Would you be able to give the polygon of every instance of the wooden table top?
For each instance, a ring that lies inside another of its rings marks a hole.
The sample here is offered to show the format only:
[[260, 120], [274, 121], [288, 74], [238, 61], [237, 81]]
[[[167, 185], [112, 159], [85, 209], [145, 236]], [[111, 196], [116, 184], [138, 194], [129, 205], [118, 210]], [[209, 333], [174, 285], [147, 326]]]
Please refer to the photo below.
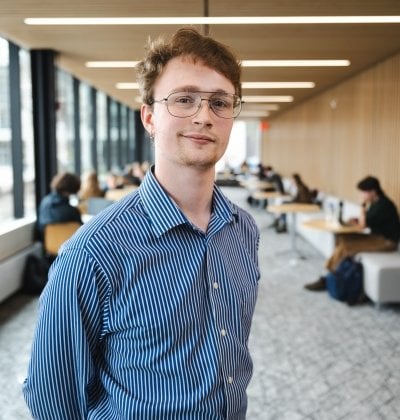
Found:
[[260, 200], [267, 199], [273, 199], [277, 198], [286, 199], [291, 199], [291, 196], [289, 195], [283, 194], [277, 191], [255, 191], [252, 195], [253, 198], [256, 199]]
[[284, 204], [276, 205], [271, 205], [267, 207], [267, 211], [274, 213], [303, 213], [316, 212], [320, 212], [321, 210], [320, 206], [319, 206], [315, 204], [295, 203], [282, 203]]
[[273, 186], [270, 182], [258, 180], [259, 179], [250, 179], [246, 180], [242, 180], [240, 181], [240, 185], [241, 185], [247, 189], [254, 190], [260, 190], [268, 188], [273, 188]]
[[362, 233], [366, 230], [357, 225], [348, 226], [339, 224], [337, 221], [331, 221], [324, 219], [312, 219], [302, 223], [302, 226], [309, 228], [315, 229], [322, 230], [335, 233]]

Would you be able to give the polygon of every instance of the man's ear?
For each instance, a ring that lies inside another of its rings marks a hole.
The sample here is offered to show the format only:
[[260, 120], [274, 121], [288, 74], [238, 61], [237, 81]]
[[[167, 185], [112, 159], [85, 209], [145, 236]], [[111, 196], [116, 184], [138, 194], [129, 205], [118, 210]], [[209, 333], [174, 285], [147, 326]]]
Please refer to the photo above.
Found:
[[146, 104], [142, 104], [141, 107], [141, 119], [144, 127], [151, 137], [155, 136], [154, 135], [153, 111], [152, 106]]

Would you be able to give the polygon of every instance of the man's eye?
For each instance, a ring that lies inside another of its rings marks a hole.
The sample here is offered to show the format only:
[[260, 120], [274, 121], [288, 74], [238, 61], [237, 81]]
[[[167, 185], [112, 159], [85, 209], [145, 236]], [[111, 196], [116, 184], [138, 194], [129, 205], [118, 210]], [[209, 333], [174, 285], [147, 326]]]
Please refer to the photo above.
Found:
[[212, 101], [212, 105], [214, 108], [223, 109], [227, 108], [231, 108], [231, 104], [229, 101], [219, 98], [217, 99], [213, 99]]
[[185, 95], [186, 96], [179, 96], [174, 98], [174, 103], [179, 104], [193, 104], [195, 101], [193, 97]]

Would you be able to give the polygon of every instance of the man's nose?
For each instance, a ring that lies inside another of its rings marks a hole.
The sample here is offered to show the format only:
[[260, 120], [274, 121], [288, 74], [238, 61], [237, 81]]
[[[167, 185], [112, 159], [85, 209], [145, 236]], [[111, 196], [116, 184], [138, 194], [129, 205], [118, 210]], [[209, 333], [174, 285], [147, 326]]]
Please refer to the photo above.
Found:
[[[198, 110], [194, 116], [195, 118], [198, 117], [202, 117], [206, 116], [207, 118], [208, 119], [210, 115], [213, 111], [210, 105], [210, 101], [209, 100], [205, 98], [201, 98], [201, 102]], [[205, 101], [205, 105], [204, 103]]]

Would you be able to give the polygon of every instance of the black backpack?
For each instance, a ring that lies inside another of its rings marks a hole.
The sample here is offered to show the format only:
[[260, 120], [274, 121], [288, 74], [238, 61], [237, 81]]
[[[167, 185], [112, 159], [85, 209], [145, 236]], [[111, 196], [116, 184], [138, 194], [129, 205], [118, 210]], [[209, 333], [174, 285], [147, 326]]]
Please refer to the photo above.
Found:
[[351, 305], [364, 302], [366, 300], [363, 287], [363, 268], [361, 263], [357, 261], [352, 257], [349, 256], [344, 258], [339, 264], [335, 272], [329, 273], [326, 277], [326, 285], [329, 295], [333, 298]]
[[47, 283], [48, 276], [48, 272], [53, 259], [46, 257], [38, 257], [33, 254], [29, 254], [26, 260], [23, 275], [23, 283], [22, 292], [26, 294], [36, 295], [40, 294]]

